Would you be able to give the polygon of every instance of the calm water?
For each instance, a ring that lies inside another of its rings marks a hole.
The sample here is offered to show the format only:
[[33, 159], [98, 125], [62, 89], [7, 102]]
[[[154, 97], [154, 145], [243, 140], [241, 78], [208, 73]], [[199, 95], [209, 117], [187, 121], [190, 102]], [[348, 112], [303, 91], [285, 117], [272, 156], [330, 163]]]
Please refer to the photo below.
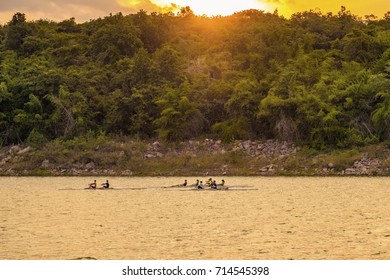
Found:
[[[227, 185], [251, 185], [258, 190], [238, 191], [192, 191], [180, 189], [164, 189], [160, 187], [179, 183], [186, 179], [191, 183], [197, 178], [138, 178], [109, 177], [114, 190], [86, 190], [82, 189], [94, 178], [79, 177], [49, 178], [21, 177], [0, 177], [0, 259], [73, 259], [84, 258], [107, 259], [390, 259], [390, 178], [294, 178], [226, 177]], [[98, 183], [102, 183], [106, 178], [98, 178]]]

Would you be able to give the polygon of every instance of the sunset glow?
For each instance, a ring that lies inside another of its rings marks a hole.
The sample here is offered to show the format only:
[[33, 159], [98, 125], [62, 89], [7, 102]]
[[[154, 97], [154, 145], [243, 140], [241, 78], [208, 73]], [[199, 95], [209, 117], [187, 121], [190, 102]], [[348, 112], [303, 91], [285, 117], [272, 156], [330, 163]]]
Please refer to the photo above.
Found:
[[[149, 0], [153, 5], [162, 12], [166, 12], [170, 11], [175, 13], [179, 11], [183, 7], [189, 6], [193, 12], [197, 15], [201, 15], [214, 16], [220, 15], [224, 16], [233, 14], [233, 13], [249, 9], [254, 9], [268, 11], [271, 9], [270, 5], [257, 0], [225, 1], [227, 0], [158, 0]], [[133, 7], [138, 5], [143, 1], [137, 0], [117, 0], [120, 5], [124, 7]]]
[[336, 15], [342, 5], [353, 14], [363, 18], [367, 15], [373, 14], [379, 18], [383, 18], [385, 13], [390, 10], [389, 5], [389, 0], [374, 0], [370, 1], [362, 0], [346, 1], [342, 2], [335, 0], [324, 1], [322, 0], [313, 0], [309, 1], [305, 0], [63, 0], [49, 1], [49, 4], [44, 4], [44, 0], [32, 0], [0, 1], [0, 24], [5, 24], [11, 19], [14, 13], [19, 11], [26, 14], [28, 20], [48, 19], [56, 21], [60, 21], [74, 17], [77, 22], [83, 22], [113, 14], [120, 12], [124, 14], [129, 14], [136, 13], [143, 10], [149, 13], [154, 12], [163, 13], [172, 12], [176, 14], [183, 7], [189, 6], [196, 15], [201, 15], [214, 16], [219, 15], [224, 16], [248, 9], [254, 9], [272, 13], [277, 9], [279, 15], [288, 18], [294, 13], [312, 10], [319, 10], [325, 14], [330, 12]]

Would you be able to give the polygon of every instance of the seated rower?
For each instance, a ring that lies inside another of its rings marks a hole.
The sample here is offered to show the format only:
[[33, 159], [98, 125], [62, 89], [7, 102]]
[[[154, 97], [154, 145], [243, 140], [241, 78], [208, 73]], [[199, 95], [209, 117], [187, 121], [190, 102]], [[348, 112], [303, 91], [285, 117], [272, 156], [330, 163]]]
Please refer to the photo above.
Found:
[[109, 182], [107, 179], [106, 182], [101, 185], [105, 188], [109, 188]]
[[201, 180], [197, 186], [197, 189], [204, 189], [204, 187], [202, 182]]
[[184, 183], [181, 185], [185, 187], [186, 185], [187, 187], [187, 180], [185, 179]]
[[217, 188], [217, 184], [215, 180], [210, 184], [210, 188], [215, 189]]
[[89, 188], [96, 188], [97, 184], [95, 179], [94, 182], [89, 184]]
[[220, 186], [224, 186], [225, 184], [225, 180], [223, 178], [222, 181], [220, 185]]

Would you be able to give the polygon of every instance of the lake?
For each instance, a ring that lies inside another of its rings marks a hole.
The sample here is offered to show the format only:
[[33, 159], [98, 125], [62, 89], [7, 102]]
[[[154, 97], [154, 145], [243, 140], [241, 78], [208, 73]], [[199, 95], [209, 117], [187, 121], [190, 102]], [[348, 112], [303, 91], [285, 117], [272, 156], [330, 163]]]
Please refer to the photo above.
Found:
[[[186, 177], [148, 177], [144, 178], [124, 177], [0, 177], [0, 259], [101, 259], [106, 260], [191, 259], [275, 259], [279, 260], [294, 259], [390, 259], [390, 178], [381, 177], [225, 177], [227, 186], [250, 186], [245, 190], [211, 191], [194, 191], [189, 188], [160, 188], [180, 183], [187, 179], [191, 184], [198, 178]], [[83, 190], [95, 178], [99, 184], [109, 179], [114, 190]], [[218, 182], [223, 178], [215, 178]]]

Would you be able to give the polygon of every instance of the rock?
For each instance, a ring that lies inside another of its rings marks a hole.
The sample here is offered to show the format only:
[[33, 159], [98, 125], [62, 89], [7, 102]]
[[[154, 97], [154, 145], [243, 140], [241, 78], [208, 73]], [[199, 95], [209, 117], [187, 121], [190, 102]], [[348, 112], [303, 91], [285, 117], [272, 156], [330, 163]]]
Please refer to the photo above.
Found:
[[87, 170], [91, 170], [95, 168], [95, 163], [93, 162], [88, 162], [85, 166], [85, 167]]
[[71, 172], [73, 175], [77, 175], [80, 174], [80, 171], [77, 170], [73, 168], [72, 170], [71, 168]]
[[125, 170], [121, 172], [121, 175], [126, 176], [132, 176], [133, 174], [134, 173], [130, 170]]
[[46, 159], [41, 163], [41, 167], [46, 169], [51, 167], [51, 164], [49, 160], [47, 159]]
[[162, 158], [164, 155], [160, 152], [156, 152], [155, 155], [155, 157]]
[[246, 141], [242, 143], [242, 147], [246, 150], [249, 150], [251, 147], [251, 141], [249, 140], [247, 141]]
[[354, 162], [352, 167], [345, 170], [344, 174], [349, 175], [363, 175], [380, 174], [382, 171], [381, 163], [379, 159], [373, 158], [375, 159], [366, 158], [368, 157], [363, 157], [363, 158], [359, 160]]
[[19, 154], [19, 155], [27, 153], [33, 150], [33, 148], [29, 146], [25, 148], [18, 151], [17, 154]]
[[8, 156], [4, 158], [0, 161], [0, 164], [5, 164], [10, 161], [12, 157], [10, 156]]
[[356, 169], [354, 168], [347, 168], [346, 170], [345, 168], [344, 174], [349, 175], [356, 175]]
[[364, 166], [361, 170], [359, 174], [360, 175], [367, 175], [371, 172], [369, 172], [369, 168], [368, 168]]
[[14, 154], [18, 153], [21, 149], [22, 148], [18, 145], [13, 145], [15, 146], [11, 146], [8, 152], [10, 154]]
[[273, 164], [271, 164], [268, 166], [269, 170], [274, 170], [277, 166]]
[[145, 154], [144, 157], [147, 158], [162, 158], [164, 156], [163, 153], [159, 152], [149, 152]]
[[16, 171], [11, 168], [11, 169], [6, 170], [5, 173], [6, 175], [15, 176], [17, 174]]
[[265, 166], [259, 169], [259, 172], [264, 173], [275, 173], [276, 169], [277, 166], [273, 164], [271, 164], [266, 166]]
[[272, 140], [267, 140], [266, 142], [254, 141], [246, 140], [248, 141], [242, 141], [237, 143], [235, 147], [236, 149], [240, 149], [244, 151], [248, 155], [253, 157], [260, 156], [264, 156], [271, 157], [275, 155], [284, 155], [286, 156], [291, 154], [296, 153], [296, 148], [291, 144], [287, 142], [280, 142]]

